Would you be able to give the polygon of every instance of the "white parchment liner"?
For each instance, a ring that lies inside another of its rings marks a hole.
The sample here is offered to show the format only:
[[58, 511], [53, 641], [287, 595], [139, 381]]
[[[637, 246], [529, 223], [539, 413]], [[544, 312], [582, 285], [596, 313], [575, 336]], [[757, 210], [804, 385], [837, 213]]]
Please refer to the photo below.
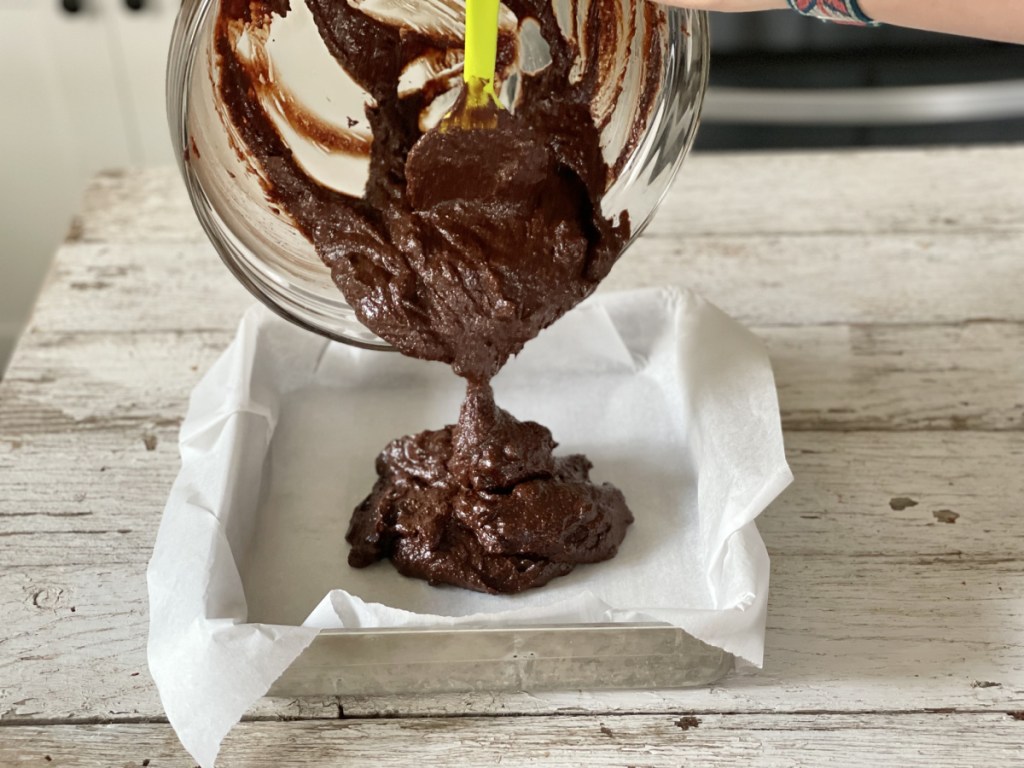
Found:
[[593, 297], [539, 336], [494, 381], [498, 403], [520, 419], [533, 419], [550, 427], [562, 453], [585, 452], [594, 463], [593, 478], [620, 486], [637, 519], [614, 561], [582, 567], [542, 588], [514, 596], [489, 596], [403, 578], [386, 562], [361, 570], [347, 567], [344, 537], [350, 511], [373, 485], [375, 455], [393, 437], [454, 422], [464, 387], [446, 366], [329, 343], [290, 325], [259, 306], [245, 314], [235, 340], [195, 388], [180, 436], [182, 466], [167, 503], [148, 573], [151, 615], [149, 665], [171, 724], [190, 753], [205, 768], [212, 766], [223, 737], [323, 628], [430, 627], [666, 621], [757, 666], [762, 662], [769, 564], [754, 518], [793, 480], [785, 459], [775, 386], [766, 350], [753, 335], [712, 305], [684, 289], [652, 289]]

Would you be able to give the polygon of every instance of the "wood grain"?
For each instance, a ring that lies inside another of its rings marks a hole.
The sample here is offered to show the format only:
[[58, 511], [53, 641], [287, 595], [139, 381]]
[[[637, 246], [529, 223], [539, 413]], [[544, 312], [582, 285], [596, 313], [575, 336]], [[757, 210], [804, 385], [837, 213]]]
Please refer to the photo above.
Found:
[[176, 167], [167, 166], [154, 168], [114, 169], [98, 174], [91, 182], [84, 195], [81, 207], [73, 222], [68, 241], [75, 242], [146, 244], [154, 242], [207, 244], [206, 237], [191, 207], [184, 184]]
[[[788, 430], [912, 430], [927, 429], [1024, 430], [1024, 324], [981, 322], [947, 325], [849, 325], [754, 328], [768, 346], [775, 370], [784, 427]], [[10, 370], [0, 393], [0, 431], [10, 437], [82, 427], [84, 422], [99, 427], [146, 431], [149, 425], [175, 426], [185, 413], [188, 393], [231, 340], [234, 329], [190, 332], [136, 331], [119, 333], [34, 331], [25, 337], [17, 365]], [[992, 359], [1003, 361], [993, 368]]]
[[[1018, 182], [1024, 147], [700, 156], [691, 158], [652, 227], [607, 281], [609, 289], [670, 283], [689, 285], [755, 329], [771, 350], [795, 483], [759, 521], [773, 560], [765, 670], [740, 672], [710, 689], [320, 698], [293, 700], [263, 699], [229, 738], [221, 765], [269, 766], [452, 763], [463, 765], [818, 765], [996, 766], [1017, 764], [1024, 724], [1007, 713], [1024, 711], [1024, 301], [1024, 186]], [[111, 172], [94, 181], [0, 391], [0, 765], [190, 765], [162, 716], [145, 664], [147, 613], [144, 574], [164, 501], [178, 466], [176, 435], [192, 387], [232, 337], [239, 315], [252, 301], [227, 273], [196, 223], [175, 170]], [[698, 717], [697, 727], [677, 724], [683, 715]]]
[[[804, 325], [854, 323], [957, 323], [990, 319], [1018, 323], [1024, 321], [1024, 306], [1019, 293], [1019, 255], [1024, 249], [1024, 231], [971, 234], [879, 234], [874, 236], [790, 235], [755, 237], [718, 236], [683, 240], [670, 235], [646, 237], [616, 266], [601, 290], [616, 290], [676, 283], [692, 288], [747, 325]], [[63, 247], [55, 263], [46, 301], [40, 302], [30, 322], [30, 331], [113, 333], [136, 330], [188, 333], [232, 328], [251, 299], [223, 267], [208, 244], [76, 244]]]
[[[890, 150], [696, 154], [688, 158], [651, 227], [652, 232], [675, 232], [678, 236], [836, 233], [849, 234], [903, 232], [942, 233], [1024, 229], [1024, 191], [1019, 182], [1021, 150], [1017, 147], [944, 148]], [[206, 242], [188, 202], [185, 188], [175, 168], [111, 171], [96, 178], [87, 192], [72, 236], [78, 241], [103, 243]]]
[[940, 325], [869, 324], [760, 328], [753, 329], [767, 342], [776, 376], [784, 427], [788, 432], [805, 429], [878, 430], [906, 429], [973, 430], [1024, 429], [1024, 325], [1015, 323], [972, 322]]
[[[1024, 493], [1024, 473], [1006, 473], [1006, 466], [1024, 466], [1024, 435], [1019, 432], [823, 432], [791, 432], [787, 437], [787, 454], [797, 480], [759, 521], [770, 549], [777, 555], [911, 556], [917, 553], [965, 557], [1006, 556], [1019, 553], [1024, 543], [1024, 519], [1020, 506]], [[168, 491], [178, 469], [176, 428], [105, 430], [88, 427], [63, 433], [0, 440], [0, 556], [8, 569], [31, 569], [39, 566], [142, 565], [147, 562]]]
[[[862, 767], [867, 764], [896, 765], [908, 768], [985, 768], [1018, 763], [1024, 724], [1008, 714], [871, 714], [782, 716], [760, 715], [690, 715], [684, 710], [655, 716], [613, 716], [367, 720], [346, 718], [334, 721], [242, 724], [229, 735], [218, 763], [219, 768], [296, 768], [303, 766], [511, 765], [550, 768], [593, 767], [677, 768], [681, 765], [747, 768], [788, 768], [815, 765]], [[168, 725], [95, 725], [7, 728], [0, 730], [0, 763], [11, 768], [43, 766], [87, 768], [141, 768], [192, 768], [194, 764], [178, 745]]]
[[[767, 712], [1024, 708], [1024, 603], [1024, 565], [1009, 542], [1002, 553], [964, 554], [944, 548], [931, 553], [842, 555], [785, 555], [776, 551], [771, 533], [765, 535], [774, 554], [765, 671], [737, 675], [707, 690], [422, 697], [366, 697], [340, 700], [346, 711], [355, 714], [444, 714], [558, 711], [658, 711], [684, 702], [694, 710]], [[150, 719], [162, 714], [145, 669], [146, 606], [143, 563], [102, 565], [100, 536], [95, 551], [87, 556], [95, 565], [37, 566], [7, 569], [0, 577], [1, 612], [17, 630], [0, 643], [0, 721]], [[983, 533], [965, 528], [964, 538], [983, 538]], [[872, 522], [864, 521], [862, 539], [867, 541]], [[808, 540], [816, 535], [808, 522]], [[135, 556], [145, 558], [143, 545]]]

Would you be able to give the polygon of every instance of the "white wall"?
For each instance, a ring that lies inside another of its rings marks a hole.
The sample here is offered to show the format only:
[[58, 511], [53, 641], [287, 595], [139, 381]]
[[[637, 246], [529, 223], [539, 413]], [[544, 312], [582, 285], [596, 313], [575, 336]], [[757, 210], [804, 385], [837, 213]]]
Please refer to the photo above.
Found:
[[79, 0], [82, 9], [73, 15], [62, 11], [60, 0], [0, 0], [0, 177], [0, 373], [28, 316], [56, 249], [64, 237], [90, 176], [105, 168], [173, 162], [164, 113], [164, 71], [171, 28], [178, 7], [177, 0], [145, 0], [142, 11], [131, 11], [123, 0]]

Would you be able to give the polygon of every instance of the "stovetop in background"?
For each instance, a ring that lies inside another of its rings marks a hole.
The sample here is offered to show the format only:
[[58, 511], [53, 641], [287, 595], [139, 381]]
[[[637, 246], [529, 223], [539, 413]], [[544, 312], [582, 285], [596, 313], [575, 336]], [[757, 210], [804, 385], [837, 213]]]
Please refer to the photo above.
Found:
[[826, 24], [788, 12], [769, 12], [753, 14], [712, 14], [711, 32], [712, 46], [711, 87], [697, 144], [698, 149], [733, 149], [994, 143], [1024, 141], [1024, 47], [889, 27], [866, 29]]

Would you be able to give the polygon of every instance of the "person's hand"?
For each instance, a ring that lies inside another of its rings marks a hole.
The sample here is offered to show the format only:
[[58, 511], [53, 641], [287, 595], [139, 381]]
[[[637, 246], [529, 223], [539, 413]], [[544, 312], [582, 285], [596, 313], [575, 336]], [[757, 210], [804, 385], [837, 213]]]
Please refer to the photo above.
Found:
[[[880, 23], [1012, 43], [1024, 44], [1024, 1], [1019, 0], [955, 0], [858, 0], [859, 12], [868, 18]], [[786, 0], [655, 0], [663, 3], [697, 10], [710, 11], [738, 12], [783, 9], [788, 7]]]
[[774, 10], [787, 8], [786, 0], [661, 0], [667, 4], [698, 10], [728, 12], [740, 12]]

